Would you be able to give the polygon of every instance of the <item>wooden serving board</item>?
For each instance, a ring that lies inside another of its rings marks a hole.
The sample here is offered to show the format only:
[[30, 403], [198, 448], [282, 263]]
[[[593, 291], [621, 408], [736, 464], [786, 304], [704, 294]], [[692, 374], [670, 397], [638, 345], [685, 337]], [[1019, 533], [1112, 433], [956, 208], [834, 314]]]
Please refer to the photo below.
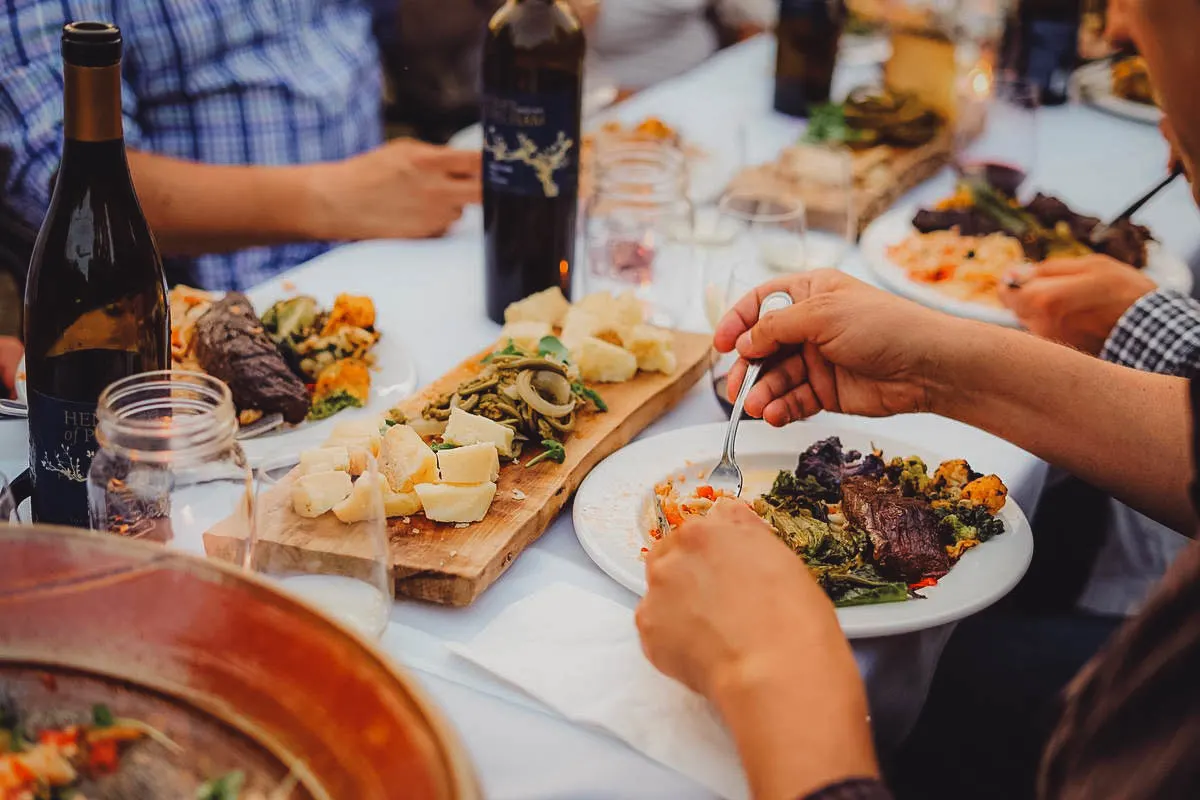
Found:
[[[390, 548], [397, 594], [438, 603], [463, 606], [471, 603], [506, 570], [519, 554], [545, 531], [593, 467], [677, 403], [704, 374], [710, 365], [711, 337], [676, 331], [674, 344], [679, 367], [673, 375], [641, 372], [629, 383], [593, 385], [608, 405], [607, 413], [590, 411], [580, 416], [572, 436], [565, 443], [565, 463], [542, 462], [529, 469], [517, 463], [501, 467], [496, 497], [485, 520], [464, 527], [428, 521], [422, 514], [389, 520]], [[330, 513], [311, 521], [292, 513], [285, 484], [261, 499], [269, 522], [259, 532], [260, 546], [269, 541], [272, 561], [292, 560], [300, 570], [304, 561], [315, 557], [342, 574], [354, 575], [369, 567], [369, 543], [355, 536]], [[430, 399], [449, 392], [482, 369], [481, 359], [495, 349], [489, 346], [399, 405], [411, 417], [418, 416]], [[210, 556], [236, 544], [234, 531], [217, 526], [205, 539]]]
[[[858, 234], [893, 205], [898, 198], [918, 184], [931, 177], [950, 161], [954, 137], [948, 129], [944, 128], [930, 142], [915, 148], [897, 148], [885, 145], [852, 151], [853, 207]], [[802, 148], [806, 145], [797, 145], [785, 149], [775, 162], [746, 169], [729, 184], [731, 189], [761, 192], [769, 196], [798, 197], [805, 203], [808, 227], [818, 230], [837, 230], [845, 216], [847, 206], [843, 193], [830, 191], [819, 183], [807, 179], [795, 169], [793, 148]]]

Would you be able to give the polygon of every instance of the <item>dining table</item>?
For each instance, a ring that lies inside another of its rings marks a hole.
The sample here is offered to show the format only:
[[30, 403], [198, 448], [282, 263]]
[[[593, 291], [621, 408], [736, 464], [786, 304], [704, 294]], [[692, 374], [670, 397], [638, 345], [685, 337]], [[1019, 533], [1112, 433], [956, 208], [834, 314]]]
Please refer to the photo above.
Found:
[[[576, 724], [454, 654], [447, 645], [467, 643], [507, 607], [545, 586], [562, 582], [633, 608], [639, 599], [595, 567], [575, 537], [570, 504], [484, 595], [467, 607], [440, 606], [401, 598], [396, 600], [379, 647], [415, 675], [458, 732], [473, 761], [484, 794], [494, 800], [553, 798], [706, 798], [714, 795], [689, 779], [657, 763], [604, 732]], [[500, 329], [484, 313], [483, 243], [479, 208], [471, 208], [447, 237], [422, 241], [368, 241], [340, 245], [254, 289], [255, 298], [323, 287], [374, 297], [381, 331], [406, 345], [423, 383], [433, 379], [495, 339]], [[605, 111], [602, 117], [634, 122], [652, 114], [706, 141], [729, 141], [732, 161], [765, 161], [800, 136], [804, 123], [771, 110], [774, 40], [764, 35], [723, 51], [694, 71], [648, 89]], [[1036, 117], [1038, 154], [1031, 180], [1066, 200], [1101, 216], [1114, 213], [1164, 173], [1168, 149], [1154, 127], [1109, 116], [1079, 104], [1040, 109]], [[914, 633], [852, 642], [867, 687], [878, 744], [886, 751], [900, 743], [916, 721], [953, 624]], [[1035, 456], [989, 434], [953, 421], [922, 413], [864, 422], [883, 436], [919, 444], [933, 452], [966, 457], [975, 469], [1000, 474], [1026, 514], [1036, 507], [1049, 467]], [[1200, 219], [1182, 180], [1149, 203], [1137, 220], [1150, 226], [1163, 245], [1194, 265], [1200, 255]], [[727, 419], [707, 380], [701, 380], [677, 405], [643, 431], [641, 436]], [[19, 420], [0, 420], [0, 469], [11, 478], [27, 464], [26, 424]], [[908, 194], [901, 203], [929, 201], [950, 190], [953, 180], [948, 169]], [[873, 278], [853, 251], [840, 268], [869, 282]], [[864, 77], [862, 65], [840, 71], [836, 81], [843, 89]], [[797, 664], [797, 678], [810, 679]]]

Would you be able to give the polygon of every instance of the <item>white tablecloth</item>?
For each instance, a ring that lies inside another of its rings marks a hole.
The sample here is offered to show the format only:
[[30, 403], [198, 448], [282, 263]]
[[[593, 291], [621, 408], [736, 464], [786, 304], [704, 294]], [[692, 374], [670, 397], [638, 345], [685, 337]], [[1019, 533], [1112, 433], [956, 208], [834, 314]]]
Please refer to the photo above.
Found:
[[[498, 681], [447, 653], [443, 643], [468, 641], [504, 607], [540, 587], [563, 580], [633, 607], [637, 599], [610, 580], [592, 564], [576, 541], [568, 508], [510, 570], [469, 609], [453, 609], [400, 600], [381, 644], [395, 659], [417, 670], [418, 676], [458, 729], [474, 759], [485, 793], [491, 798], [640, 797], [684, 798], [709, 796], [695, 784], [637, 754], [610, 737], [569, 724]], [[314, 284], [374, 296], [386, 334], [409, 343], [424, 382], [443, 372], [496, 336], [497, 327], [487, 320], [483, 308], [481, 240], [477, 209], [444, 240], [421, 242], [369, 242], [343, 246], [256, 290], [255, 295], [282, 293], [285, 278], [302, 291]], [[1112, 214], [1162, 173], [1167, 151], [1153, 128], [1113, 119], [1082, 107], [1047, 109], [1040, 113], [1040, 159], [1034, 179], [1083, 209]], [[750, 158], [763, 160], [797, 136], [800, 123], [773, 114], [770, 110], [772, 57], [770, 41], [756, 40], [726, 52], [693, 73], [641, 94], [612, 113], [631, 121], [653, 113], [684, 129], [736, 140], [737, 126], [744, 125]], [[897, 741], [915, 720], [949, 628], [900, 637], [856, 642], [855, 649], [869, 688], [878, 735], [884, 747]], [[1038, 459], [989, 435], [946, 420], [924, 416], [875, 421], [889, 436], [926, 444], [931, 450], [966, 456], [977, 469], [1002, 474], [1021, 506], [1032, 510], [1044, 481], [1046, 468]], [[1190, 259], [1200, 246], [1200, 223], [1181, 181], [1148, 206], [1143, 216], [1169, 248]], [[724, 418], [707, 384], [703, 382], [643, 435]], [[0, 421], [0, 469], [11, 477], [26, 466], [25, 424], [17, 421]], [[915, 191], [913, 199], [927, 199], [949, 188], [949, 177], [943, 176]], [[846, 270], [862, 276], [862, 268], [851, 260]]]

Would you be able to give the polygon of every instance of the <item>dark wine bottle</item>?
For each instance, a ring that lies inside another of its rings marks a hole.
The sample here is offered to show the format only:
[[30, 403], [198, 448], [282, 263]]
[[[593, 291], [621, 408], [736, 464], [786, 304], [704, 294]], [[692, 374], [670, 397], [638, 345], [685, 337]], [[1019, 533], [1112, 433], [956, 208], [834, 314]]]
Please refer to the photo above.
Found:
[[568, 295], [575, 252], [581, 134], [582, 73], [586, 42], [579, 22], [563, 0], [508, 0], [490, 21], [484, 49], [482, 111], [484, 175], [485, 290], [488, 317], [502, 323], [504, 310], [512, 302], [557, 285]]
[[33, 517], [36, 522], [88, 527], [87, 473], [96, 450], [95, 432], [97, 400], [105, 386], [128, 375], [170, 367], [170, 323], [162, 261], [134, 191], [124, 148], [121, 100], [121, 33], [115, 26], [91, 21], [66, 24], [61, 35], [64, 64], [64, 145], [49, 207], [33, 249], [25, 297], [25, 332]]
[[837, 58], [839, 39], [844, 22], [844, 11], [841, 0], [781, 0], [776, 32], [777, 44], [774, 107], [779, 112], [798, 117], [807, 117], [811, 108], [829, 101], [833, 73]]

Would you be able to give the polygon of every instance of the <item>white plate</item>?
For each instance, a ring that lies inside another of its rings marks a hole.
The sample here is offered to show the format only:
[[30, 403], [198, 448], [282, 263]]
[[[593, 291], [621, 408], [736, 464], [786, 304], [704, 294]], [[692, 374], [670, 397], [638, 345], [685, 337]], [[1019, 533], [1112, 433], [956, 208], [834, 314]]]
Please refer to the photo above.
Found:
[[[894, 209], [875, 220], [862, 234], [860, 246], [864, 261], [882, 284], [896, 293], [925, 305], [959, 316], [1011, 327], [1020, 327], [1017, 317], [1008, 309], [955, 298], [930, 285], [916, 282], [909, 278], [907, 272], [888, 257], [887, 250], [917, 232], [911, 222], [918, 209], [914, 207]], [[1147, 244], [1147, 265], [1142, 272], [1161, 287], [1188, 293], [1192, 291], [1193, 275], [1186, 263], [1163, 248], [1160, 243], [1152, 241]]]
[[[684, 474], [692, 486], [715, 465], [726, 426], [722, 423], [685, 428], [635, 442], [603, 460], [585, 479], [574, 500], [573, 521], [580, 544], [597, 565], [616, 581], [641, 596], [647, 590], [641, 549], [649, 545], [650, 497], [654, 485], [670, 475]], [[1007, 594], [1023, 576], [1032, 558], [1033, 538], [1022, 510], [1010, 498], [998, 516], [1005, 523], [1005, 533], [967, 552], [937, 585], [920, 591], [927, 599], [838, 609], [839, 621], [848, 638], [863, 638], [901, 634], [946, 624], [981, 611]], [[846, 448], [868, 452], [874, 444], [888, 456], [917, 454], [934, 466], [948, 456], [866, 432], [847, 417], [828, 415], [778, 430], [758, 421], [743, 423], [739, 430], [738, 459], [746, 473], [794, 469], [800, 453], [818, 440], [837, 435]], [[951, 454], [969, 459], [970, 453]]]
[[1071, 75], [1069, 92], [1072, 99], [1083, 102], [1107, 113], [1126, 119], [1152, 125], [1158, 125], [1163, 116], [1161, 109], [1154, 105], [1141, 103], [1116, 96], [1112, 91], [1111, 66], [1108, 61], [1082, 66]]

